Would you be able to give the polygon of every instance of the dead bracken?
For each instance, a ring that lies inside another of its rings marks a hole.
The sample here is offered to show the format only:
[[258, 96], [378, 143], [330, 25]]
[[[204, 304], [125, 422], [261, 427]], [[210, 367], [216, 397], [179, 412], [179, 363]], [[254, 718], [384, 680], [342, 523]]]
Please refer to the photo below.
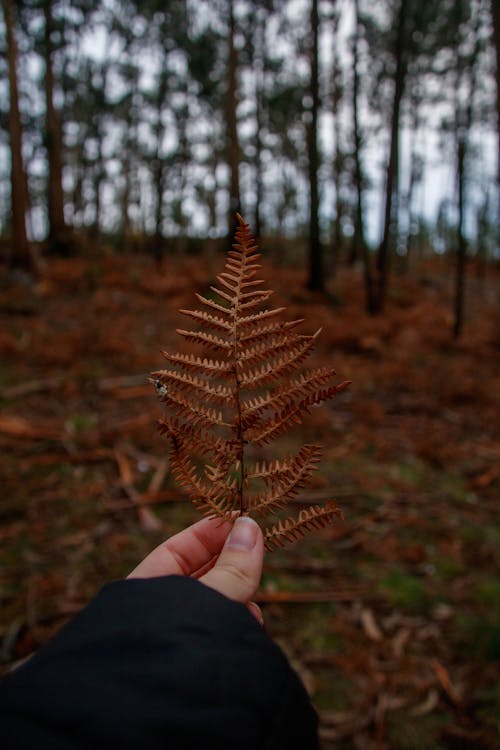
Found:
[[266, 547], [270, 550], [301, 538], [309, 531], [327, 526], [342, 513], [334, 501], [304, 509], [295, 517], [288, 514], [290, 500], [307, 484], [320, 459], [321, 445], [304, 444], [297, 453], [284, 459], [248, 461], [248, 447], [262, 448], [293, 428], [311, 408], [331, 398], [346, 388], [350, 381], [330, 385], [336, 370], [328, 366], [296, 372], [313, 351], [319, 331], [312, 335], [301, 335], [295, 330], [303, 320], [287, 322], [277, 319], [285, 308], [261, 308], [274, 292], [260, 288], [264, 281], [255, 277], [260, 266], [257, 261], [261, 257], [247, 225], [239, 215], [234, 247], [228, 253], [225, 269], [217, 278], [220, 287], [210, 287], [214, 297], [196, 296], [206, 310], [180, 310], [199, 325], [200, 329], [176, 331], [190, 343], [209, 350], [211, 356], [163, 352], [170, 367], [151, 374], [151, 380], [166, 412], [159, 422], [160, 431], [170, 439], [170, 463], [173, 474], [198, 509], [209, 517], [232, 518], [236, 514], [275, 518], [264, 531]]

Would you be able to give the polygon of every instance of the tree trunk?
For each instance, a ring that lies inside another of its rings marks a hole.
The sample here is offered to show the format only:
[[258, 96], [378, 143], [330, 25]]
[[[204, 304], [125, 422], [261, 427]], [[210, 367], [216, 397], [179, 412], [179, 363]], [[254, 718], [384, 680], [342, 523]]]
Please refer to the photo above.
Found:
[[457, 146], [457, 168], [458, 200], [457, 245], [456, 278], [454, 310], [455, 315], [453, 331], [454, 338], [458, 338], [462, 332], [464, 315], [464, 307], [465, 285], [464, 281], [467, 247], [464, 232], [465, 204], [465, 164], [466, 146], [465, 139], [459, 134]]
[[95, 134], [97, 142], [97, 156], [94, 167], [93, 174], [94, 200], [94, 218], [91, 235], [94, 240], [99, 240], [101, 232], [102, 216], [102, 184], [105, 176], [104, 163], [104, 159], [102, 151], [102, 136], [100, 129]]
[[12, 221], [12, 250], [9, 261], [12, 266], [19, 266], [32, 271], [33, 265], [33, 260], [30, 254], [26, 226], [26, 217], [28, 206], [27, 184], [22, 155], [22, 130], [19, 107], [17, 79], [17, 48], [15, 34], [14, 4], [9, 0], [2, 0], [6, 31], [10, 103], [8, 121], [11, 161], [11, 199]]
[[166, 71], [166, 59], [163, 57], [163, 70], [159, 81], [158, 90], [158, 94], [156, 102], [157, 107], [155, 133], [156, 145], [155, 154], [153, 162], [153, 179], [155, 190], [156, 199], [155, 210], [155, 256], [158, 263], [160, 263], [163, 252], [163, 199], [165, 187], [166, 175], [166, 171], [165, 160], [162, 155], [162, 145], [164, 138], [166, 129], [163, 123], [162, 118], [163, 107], [166, 99], [168, 88], [168, 74]]
[[311, 42], [310, 55], [310, 93], [312, 102], [310, 112], [309, 110], [308, 133], [309, 181], [310, 191], [309, 234], [309, 268], [308, 289], [315, 291], [324, 291], [323, 261], [319, 227], [319, 198], [318, 181], [319, 159], [317, 137], [319, 103], [319, 69], [318, 48], [319, 26], [318, 0], [311, 0], [310, 19]]
[[[474, 21], [472, 33], [475, 37], [474, 49], [469, 58], [464, 61], [457, 44], [457, 76], [455, 92], [455, 113], [457, 168], [457, 211], [458, 215], [457, 228], [457, 241], [455, 279], [455, 288], [453, 338], [458, 338], [462, 332], [464, 319], [465, 295], [465, 277], [467, 249], [467, 243], [464, 232], [466, 208], [467, 156], [469, 133], [472, 125], [473, 109], [473, 99], [476, 88], [476, 62], [478, 57], [480, 41], [479, 26], [480, 21], [478, 15]], [[463, 102], [460, 101], [463, 79], [464, 75], [468, 75], [468, 90]], [[457, 0], [457, 14], [460, 8]], [[469, 27], [465, 33], [471, 34]]]
[[387, 170], [383, 237], [379, 247], [377, 258], [377, 285], [375, 305], [375, 312], [379, 313], [383, 311], [386, 296], [392, 251], [394, 240], [397, 234], [398, 218], [399, 174], [399, 129], [400, 111], [407, 70], [407, 59], [405, 49], [405, 31], [407, 11], [407, 0], [400, 0], [397, 36], [395, 47], [396, 70], [395, 76], [391, 123], [390, 150]]
[[48, 185], [48, 211], [49, 227], [48, 238], [51, 245], [56, 250], [64, 247], [66, 230], [64, 215], [64, 199], [62, 181], [62, 136], [60, 118], [54, 104], [54, 89], [52, 31], [52, 0], [45, 0], [43, 7], [45, 23], [44, 55], [45, 59], [45, 91], [46, 107], [45, 136], [48, 159], [49, 172]]
[[267, 14], [264, 8], [258, 8], [256, 14], [254, 34], [256, 53], [253, 63], [255, 74], [255, 119], [256, 123], [255, 144], [255, 198], [254, 231], [256, 239], [260, 239], [262, 232], [261, 206], [263, 201], [264, 189], [262, 154], [263, 103], [265, 82], [265, 60], [266, 56], [265, 41], [265, 26]]
[[335, 274], [342, 248], [342, 227], [343, 209], [341, 185], [344, 165], [344, 155], [342, 151], [340, 140], [341, 126], [339, 111], [343, 93], [342, 74], [338, 51], [338, 36], [339, 12], [336, 0], [333, 0], [334, 15], [332, 34], [333, 57], [332, 74], [332, 112], [334, 120], [333, 127], [333, 134], [335, 146], [332, 175], [335, 192], [335, 216], [333, 227], [331, 273]]
[[363, 194], [363, 186], [364, 180], [361, 157], [362, 145], [359, 118], [359, 93], [360, 85], [358, 64], [359, 60], [359, 0], [354, 0], [355, 8], [355, 24], [353, 46], [353, 83], [352, 92], [354, 143], [354, 172], [356, 191], [356, 210], [354, 240], [354, 246], [359, 248], [363, 262], [365, 294], [365, 307], [368, 314], [373, 314], [376, 308], [374, 292], [373, 275], [369, 250], [365, 240], [364, 227]]
[[238, 74], [238, 61], [237, 52], [234, 44], [235, 26], [233, 0], [228, 0], [229, 35], [228, 42], [228, 60], [227, 69], [228, 81], [226, 106], [227, 111], [228, 162], [230, 173], [230, 194], [228, 224], [230, 244], [232, 243], [237, 224], [236, 213], [241, 211], [239, 171], [240, 161], [240, 147], [238, 135], [237, 120], [238, 88], [237, 78]]
[[[500, 226], [500, 5], [498, 0], [491, 0], [491, 11], [494, 45], [496, 52], [496, 96], [497, 118], [497, 147], [498, 151], [497, 156], [497, 179], [498, 223]], [[497, 232], [497, 239], [499, 239]]]
[[420, 97], [414, 89], [410, 97], [411, 115], [411, 129], [412, 135], [410, 147], [410, 173], [409, 177], [408, 190], [406, 195], [405, 206], [407, 217], [407, 230], [405, 246], [406, 252], [403, 267], [406, 272], [410, 269], [411, 260], [414, 244], [412, 231], [415, 223], [414, 205], [416, 188], [422, 178], [422, 160], [417, 151], [416, 143], [418, 143], [420, 128]]

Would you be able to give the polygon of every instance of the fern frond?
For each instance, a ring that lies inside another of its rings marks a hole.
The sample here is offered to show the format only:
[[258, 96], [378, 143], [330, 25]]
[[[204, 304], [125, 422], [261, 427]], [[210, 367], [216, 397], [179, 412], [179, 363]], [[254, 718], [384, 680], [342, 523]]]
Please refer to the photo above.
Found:
[[198, 477], [196, 468], [185, 454], [174, 444], [170, 454], [170, 466], [176, 480], [191, 498], [194, 505], [208, 517], [230, 518], [234, 509], [233, 493], [217, 495], [212, 486], [205, 483]]
[[234, 298], [234, 296], [230, 295], [214, 286], [210, 286], [210, 290], [212, 291], [220, 297], [225, 300], [231, 303], [233, 302]]
[[304, 412], [309, 413], [310, 407], [318, 405], [324, 401], [328, 400], [342, 391], [349, 385], [351, 381], [344, 381], [343, 383], [316, 391], [298, 402], [294, 402], [288, 403], [284, 409], [276, 413], [270, 418], [266, 420], [262, 420], [257, 424], [245, 415], [245, 424], [252, 424], [252, 428], [250, 432], [245, 432], [245, 438], [250, 442], [254, 441], [258, 445], [265, 445], [286, 432], [294, 424], [301, 424], [302, 420], [300, 415]]
[[265, 547], [270, 551], [279, 547], [283, 547], [286, 543], [295, 542], [302, 538], [311, 530], [325, 528], [330, 525], [335, 518], [342, 518], [342, 513], [335, 503], [332, 501], [322, 506], [314, 506], [302, 510], [297, 518], [289, 518], [266, 530], [264, 534]]
[[215, 374], [224, 375], [232, 371], [233, 367], [232, 363], [228, 361], [213, 360], [205, 358], [201, 359], [200, 357], [189, 354], [171, 354], [162, 350], [163, 357], [174, 364], [178, 365], [187, 369], [209, 374]]
[[302, 336], [295, 334], [282, 335], [280, 336], [274, 336], [269, 342], [265, 340], [256, 345], [249, 347], [247, 346], [241, 354], [239, 354], [238, 360], [240, 368], [244, 366], [247, 367], [268, 360], [298, 344], [308, 337]]
[[298, 398], [304, 399], [305, 397], [317, 392], [325, 384], [336, 374], [334, 368], [320, 368], [301, 375], [297, 378], [288, 382], [284, 388], [279, 388], [272, 392], [268, 392], [265, 396], [259, 396], [255, 398], [244, 401], [241, 406], [241, 410], [242, 420], [247, 426], [255, 421], [255, 417], [270, 409], [284, 408], [287, 406], [292, 406]]
[[[300, 335], [293, 330], [304, 320], [285, 321], [276, 319], [286, 309], [264, 307], [273, 292], [262, 287], [260, 254], [247, 224], [238, 216], [238, 226], [233, 247], [228, 253], [224, 270], [216, 276], [217, 286], [210, 287], [216, 299], [197, 294], [197, 299], [206, 309], [180, 311], [198, 325], [199, 330], [177, 330], [188, 343], [217, 351], [217, 360], [188, 353], [162, 352], [169, 366], [153, 373], [151, 378], [166, 412], [159, 424], [160, 432], [169, 438], [171, 445], [170, 457], [172, 473], [191, 498], [195, 506], [207, 516], [231, 519], [235, 513], [263, 516], [286, 512], [290, 502], [308, 482], [319, 461], [320, 447], [308, 444], [301, 447], [295, 455], [247, 465], [248, 445], [264, 446], [285, 433], [316, 405], [334, 396], [347, 386], [348, 382], [330, 385], [335, 372], [331, 367], [310, 369], [301, 374], [296, 372], [313, 351], [319, 331], [312, 335]], [[318, 506], [301, 512], [296, 519], [283, 518], [266, 532], [266, 547], [273, 548], [302, 537], [307, 531], [327, 525], [341, 512], [334, 503], [322, 509]]]
[[241, 300], [245, 300], [240, 303], [239, 308], [240, 310], [244, 310], [248, 308], [256, 305], [261, 304], [266, 301], [275, 293], [271, 290], [253, 290], [253, 291], [241, 294]]
[[266, 326], [257, 326], [247, 333], [239, 337], [239, 341], [240, 345], [246, 344], [247, 345], [255, 343], [255, 341], [262, 341], [267, 337], [279, 333], [288, 331], [304, 322], [304, 319], [298, 319], [298, 320], [287, 322], [282, 322], [276, 323]]
[[205, 311], [189, 310], [181, 309], [180, 312], [185, 315], [206, 326], [213, 327], [226, 333], [232, 329], [232, 327], [230, 323], [220, 318]]
[[234, 439], [229, 440], [224, 438], [218, 437], [213, 434], [190, 423], [183, 424], [180, 420], [167, 414], [164, 419], [160, 419], [157, 423], [160, 434], [168, 436], [171, 441], [179, 440], [181, 435], [188, 444], [193, 454], [204, 456], [213, 454], [216, 461], [223, 462], [226, 458], [230, 460], [235, 460], [238, 450], [237, 444]]
[[300, 366], [310, 353], [314, 347], [317, 334], [313, 336], [303, 338], [305, 340], [295, 347], [290, 346], [288, 350], [279, 357], [276, 362], [268, 362], [257, 370], [251, 371], [245, 374], [240, 377], [240, 383], [241, 387], [254, 389], [262, 387], [278, 380], [286, 373], [290, 372]]
[[212, 348], [225, 351], [229, 351], [233, 348], [231, 342], [209, 333], [202, 331], [186, 331], [181, 329], [177, 329], [176, 332], [187, 340], [197, 344], [203, 345]]
[[182, 372], [174, 370], [161, 370], [152, 373], [151, 376], [155, 383], [158, 382], [166, 387], [167, 391], [169, 386], [173, 384], [181, 390], [189, 391], [193, 395], [201, 398], [207, 402], [217, 402], [225, 404], [230, 404], [234, 402], [234, 390], [228, 386], [219, 384], [213, 385], [201, 378], [188, 372]]
[[172, 389], [167, 389], [167, 393], [160, 399], [171, 408], [175, 414], [186, 419], [192, 420], [194, 424], [202, 423], [211, 425], [230, 426], [230, 424], [224, 421], [221, 412], [203, 405], [198, 401], [195, 402], [186, 397], [183, 391]]
[[281, 307], [262, 311], [248, 316], [237, 318], [236, 325], [239, 330], [243, 329], [249, 326], [255, 326], [277, 315], [287, 309], [285, 307]]
[[297, 454], [281, 460], [267, 461], [256, 462], [253, 468], [248, 470], [247, 475], [247, 479], [254, 479], [261, 478], [265, 479], [283, 476], [287, 476], [291, 472], [293, 472], [296, 466], [308, 460], [318, 464], [321, 452], [321, 446], [313, 444], [307, 444], [302, 446]]
[[196, 292], [197, 299], [203, 304], [225, 315], [231, 315], [231, 308], [219, 304], [215, 301], [210, 298], [207, 298]]
[[266, 491], [250, 497], [249, 510], [261, 514], [268, 512], [275, 512], [283, 508], [287, 501], [298, 494], [299, 490], [305, 486], [312, 473], [316, 470], [320, 452], [317, 446], [304, 446], [295, 459], [287, 466], [269, 475], [271, 482], [270, 486]]

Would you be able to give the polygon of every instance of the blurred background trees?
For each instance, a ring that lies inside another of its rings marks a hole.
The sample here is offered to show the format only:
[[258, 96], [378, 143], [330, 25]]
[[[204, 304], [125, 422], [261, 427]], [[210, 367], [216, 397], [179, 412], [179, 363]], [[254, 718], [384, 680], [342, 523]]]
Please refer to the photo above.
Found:
[[499, 70], [499, 17], [495, 0], [449, 0], [432, 4], [411, 0], [385, 0], [375, 5], [364, 0], [176, 0], [171, 2], [126, 0], [21, 0], [3, 0], [0, 33], [0, 225], [4, 261], [32, 269], [38, 246], [45, 252], [71, 253], [81, 241], [106, 241], [120, 247], [146, 248], [159, 259], [165, 250], [178, 251], [197, 237], [225, 243], [231, 234], [235, 210], [241, 210], [262, 238], [290, 236], [302, 240], [309, 287], [320, 291], [339, 263], [361, 263], [368, 312], [382, 312], [392, 267], [407, 271], [426, 253], [450, 253], [456, 260], [455, 333], [461, 332], [464, 267], [469, 256], [482, 265], [499, 257], [497, 229], [500, 209]]

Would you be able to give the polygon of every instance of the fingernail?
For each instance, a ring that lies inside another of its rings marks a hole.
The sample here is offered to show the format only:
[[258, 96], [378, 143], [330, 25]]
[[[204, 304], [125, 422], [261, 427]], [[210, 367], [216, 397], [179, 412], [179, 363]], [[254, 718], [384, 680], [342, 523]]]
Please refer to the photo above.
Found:
[[258, 536], [259, 527], [255, 521], [248, 517], [239, 517], [235, 521], [227, 541], [227, 546], [233, 548], [248, 551], [252, 550], [256, 543]]

